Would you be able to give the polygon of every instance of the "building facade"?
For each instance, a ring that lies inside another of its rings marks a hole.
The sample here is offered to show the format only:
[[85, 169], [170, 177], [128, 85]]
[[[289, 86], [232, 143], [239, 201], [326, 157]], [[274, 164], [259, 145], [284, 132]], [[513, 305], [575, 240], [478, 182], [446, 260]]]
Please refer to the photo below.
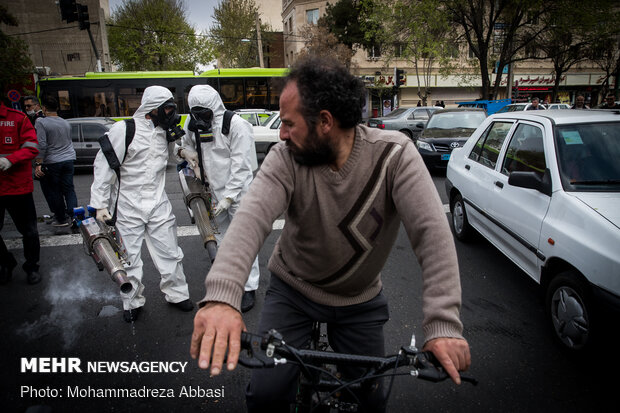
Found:
[[[381, 56], [381, 49], [385, 45], [379, 45], [371, 50], [359, 49], [353, 57], [351, 71], [365, 80], [369, 91], [367, 105], [367, 116], [381, 115], [386, 99], [391, 101], [391, 109], [398, 106], [415, 106], [421, 100], [418, 91], [428, 86], [431, 92], [425, 104], [430, 105], [442, 100], [446, 106], [456, 106], [458, 102], [479, 99], [482, 84], [479, 72], [472, 67], [468, 60], [472, 57], [467, 45], [461, 45], [457, 55], [453, 58], [453, 65], [459, 68], [457, 72], [447, 76], [440, 75], [440, 66], [431, 67], [429, 76], [416, 76], [412, 63], [404, 60], [391, 60], [389, 68]], [[503, 74], [500, 92], [498, 98], [512, 97], [514, 99], [526, 101], [538, 96], [542, 101], [551, 99], [554, 81], [553, 66], [551, 60], [532, 60], [516, 63], [513, 68], [513, 88], [509, 90], [507, 75]], [[297, 0], [282, 0], [282, 14], [285, 64], [290, 67], [304, 47], [304, 42], [301, 34], [305, 25], [315, 24], [318, 19], [325, 14], [328, 3], [336, 3], [338, 0], [319, 1]], [[590, 61], [576, 64], [561, 80], [558, 98], [562, 103], [573, 103], [577, 93], [583, 93], [589, 106], [599, 102], [589, 101], [597, 98], [605, 74]], [[399, 88], [397, 93], [393, 93], [391, 89], [394, 84], [394, 67], [405, 70], [405, 84]], [[493, 74], [490, 79], [493, 86], [497, 74]]]
[[[98, 64], [89, 35], [87, 30], [80, 30], [77, 22], [67, 23], [61, 19], [60, 9], [56, 2], [51, 0], [1, 0], [8, 10], [18, 21], [19, 25], [15, 27], [3, 25], [1, 30], [6, 34], [20, 38], [27, 43], [31, 59], [38, 75], [81, 75], [89, 71], [97, 71]], [[109, 17], [109, 5], [108, 0], [77, 0], [88, 7], [91, 34], [100, 59], [101, 69], [105, 71], [112, 71], [105, 22], [105, 18]]]

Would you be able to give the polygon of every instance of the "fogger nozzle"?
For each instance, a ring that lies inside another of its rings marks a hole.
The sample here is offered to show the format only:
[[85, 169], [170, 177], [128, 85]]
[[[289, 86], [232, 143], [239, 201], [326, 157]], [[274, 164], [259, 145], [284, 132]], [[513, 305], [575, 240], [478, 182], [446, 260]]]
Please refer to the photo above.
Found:
[[111, 228], [91, 217], [81, 221], [79, 226], [85, 243], [88, 247], [89, 253], [92, 256], [100, 270], [106, 270], [110, 277], [120, 288], [121, 292], [125, 293], [129, 293], [133, 290], [133, 286], [129, 280], [123, 264], [126, 255], [120, 239], [117, 239], [115, 231]]
[[195, 222], [203, 241], [203, 244], [212, 262], [215, 260], [217, 249], [217, 242], [214, 235], [217, 231], [214, 224], [211, 220], [211, 214], [210, 210], [211, 198], [201, 181], [194, 176], [186, 168], [179, 171], [179, 177], [186, 205], [191, 216]]

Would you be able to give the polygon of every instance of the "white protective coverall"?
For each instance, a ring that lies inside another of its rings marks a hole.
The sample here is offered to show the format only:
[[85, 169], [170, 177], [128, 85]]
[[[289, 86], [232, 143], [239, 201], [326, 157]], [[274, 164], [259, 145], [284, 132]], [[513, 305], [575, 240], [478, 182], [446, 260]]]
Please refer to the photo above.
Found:
[[[188, 103], [190, 108], [197, 107], [210, 108], [213, 112], [212, 130], [214, 138], [213, 142], [201, 143], [203, 163], [203, 168], [216, 200], [213, 207], [221, 200], [229, 197], [232, 201], [230, 207], [214, 218], [220, 233], [215, 235], [218, 246], [222, 241], [226, 231], [233, 217], [239, 206], [242, 196], [246, 193], [253, 178], [253, 171], [256, 167], [256, 153], [252, 127], [250, 123], [238, 116], [232, 116], [230, 130], [227, 136], [221, 133], [224, 114], [226, 109], [217, 91], [208, 85], [197, 85], [192, 87], [188, 95]], [[182, 148], [190, 148], [196, 152], [195, 133], [188, 130], [190, 116], [188, 116], [184, 128], [186, 133], [182, 138], [181, 147], [175, 145], [175, 155]], [[244, 291], [253, 291], [258, 288], [260, 275], [258, 256], [254, 261]]]
[[[118, 158], [123, 163], [120, 169], [121, 183], [119, 195], [116, 227], [120, 233], [127, 251], [130, 264], [126, 269], [128, 277], [134, 288], [129, 294], [121, 293], [124, 309], [129, 310], [144, 306], [145, 300], [143, 294], [144, 286], [141, 281], [143, 275], [141, 253], [142, 244], [144, 239], [156, 267], [161, 275], [160, 288], [169, 303], [176, 303], [189, 299], [188, 287], [182, 265], [183, 253], [177, 242], [177, 227], [171, 204], [165, 192], [165, 173], [169, 155], [166, 133], [161, 127], [155, 127], [151, 120], [144, 118], [147, 114], [174, 96], [166, 87], [152, 86], [145, 89], [140, 106], [133, 115], [135, 123], [135, 134], [125, 159], [125, 122], [119, 121], [108, 132], [109, 139]], [[112, 211], [117, 192], [118, 184], [115, 172], [110, 168], [104, 154], [99, 150], [94, 163], [94, 179], [91, 189], [90, 205], [97, 209], [107, 208]]]

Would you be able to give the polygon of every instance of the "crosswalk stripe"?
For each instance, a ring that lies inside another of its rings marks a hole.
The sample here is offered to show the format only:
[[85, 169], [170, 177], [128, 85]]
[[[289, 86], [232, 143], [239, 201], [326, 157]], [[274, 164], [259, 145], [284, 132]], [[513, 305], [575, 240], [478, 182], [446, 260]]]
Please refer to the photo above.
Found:
[[[81, 234], [69, 234], [65, 235], [56, 235], [40, 236], [40, 243], [41, 247], [52, 247], [72, 245], [80, 245], [83, 241]], [[196, 225], [191, 225], [189, 226], [178, 226], [177, 233], [179, 237], [194, 236], [200, 235]], [[10, 239], [4, 240], [8, 250], [22, 248], [23, 246], [21, 238], [17, 239]], [[284, 226], [284, 219], [278, 219], [273, 223], [272, 230], [282, 230]], [[449, 213], [449, 205], [445, 204], [443, 205], [445, 213]]]

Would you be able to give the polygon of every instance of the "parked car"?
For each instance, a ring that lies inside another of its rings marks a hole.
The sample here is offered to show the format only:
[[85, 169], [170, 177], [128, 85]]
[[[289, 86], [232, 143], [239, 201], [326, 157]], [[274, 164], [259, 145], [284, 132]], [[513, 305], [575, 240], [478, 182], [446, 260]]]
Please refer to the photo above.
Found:
[[552, 103], [554, 104], [549, 104], [545, 105], [548, 110], [561, 109], [571, 109], [571, 106], [567, 104], [563, 103]]
[[71, 136], [74, 148], [76, 152], [76, 159], [74, 163], [74, 167], [92, 167], [96, 156], [100, 148], [98, 138], [105, 134], [115, 123], [114, 119], [102, 117], [86, 117], [82, 118], [75, 118], [65, 119], [71, 124]]
[[459, 108], [461, 107], [480, 108], [485, 109], [488, 115], [492, 115], [505, 106], [511, 103], [512, 99], [500, 99], [498, 100], [481, 100], [461, 102], [456, 102]]
[[[524, 102], [526, 103], [520, 103], [510, 104], [505, 106], [501, 109], [496, 112], [497, 113], [515, 112], [522, 111], [526, 111], [531, 105], [531, 103]], [[543, 109], [545, 109], [544, 105], [540, 104], [539, 106]]]
[[612, 326], [620, 324], [620, 185], [620, 114], [601, 111], [562, 111], [496, 113], [485, 120], [462, 148], [454, 150], [447, 168], [446, 188], [452, 214], [451, 223], [455, 236], [460, 240], [468, 239], [474, 228], [539, 284], [545, 293], [545, 313], [557, 341], [571, 352], [588, 349], [607, 332], [616, 332]]
[[258, 126], [270, 116], [273, 112], [268, 110], [262, 109], [238, 109], [234, 111], [241, 117], [249, 122], [253, 126]]
[[485, 109], [478, 108], [464, 107], [465, 108], [444, 109], [435, 111], [430, 118], [416, 142], [416, 145], [428, 169], [444, 169], [446, 168], [453, 149], [463, 146], [467, 140], [480, 124], [486, 119], [487, 115]]
[[412, 139], [416, 139], [419, 135], [430, 116], [433, 112], [443, 108], [434, 106], [428, 107], [421, 106], [419, 107], [405, 108], [401, 107], [391, 112], [386, 116], [382, 117], [372, 118], [368, 119], [368, 126], [388, 130], [396, 130], [400, 131]]
[[269, 151], [271, 147], [280, 141], [279, 135], [281, 122], [280, 119], [279, 111], [274, 111], [268, 118], [264, 120], [262, 124], [257, 126], [253, 126], [253, 129], [256, 146], [256, 152], [266, 155]]

